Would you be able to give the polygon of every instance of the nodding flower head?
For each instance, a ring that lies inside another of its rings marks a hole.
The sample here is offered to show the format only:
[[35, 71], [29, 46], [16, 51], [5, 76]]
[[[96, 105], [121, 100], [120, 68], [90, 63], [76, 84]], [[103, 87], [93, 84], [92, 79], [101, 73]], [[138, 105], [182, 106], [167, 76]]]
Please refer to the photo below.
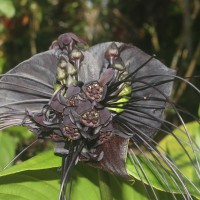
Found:
[[[191, 199], [183, 180], [188, 180], [177, 167], [176, 163], [168, 157], [167, 152], [163, 152], [158, 148], [158, 144], [154, 138], [159, 131], [174, 136], [190, 160], [191, 158], [184, 146], [184, 142], [175, 136], [170, 128], [176, 126], [164, 119], [164, 111], [167, 106], [174, 110], [180, 121], [184, 123], [179, 111], [169, 98], [175, 80], [182, 80], [189, 84], [199, 93], [198, 89], [187, 81], [175, 75], [175, 71], [168, 68], [152, 56], [147, 55], [135, 46], [118, 42], [110, 42], [99, 44], [87, 49], [79, 46], [87, 44], [82, 39], [72, 33], [65, 33], [52, 43], [50, 50], [34, 56], [2, 76], [0, 86], [1, 103], [0, 108], [1, 129], [16, 125], [22, 125], [28, 128], [41, 139], [48, 139], [53, 142], [56, 154], [63, 157], [63, 166], [61, 190], [59, 200], [64, 199], [66, 186], [70, 171], [78, 161], [81, 161], [114, 174], [127, 178], [131, 178], [126, 168], [127, 155], [132, 163], [146, 178], [146, 182], [139, 176], [144, 185], [149, 184], [157, 200], [156, 195], [149, 179], [137, 158], [137, 154], [141, 155], [151, 164], [150, 158], [167, 172], [170, 170], [169, 179], [171, 177], [184, 199]], [[193, 151], [195, 159], [198, 164], [198, 157], [195, 152], [196, 147], [186, 129], [181, 131], [190, 139], [187, 143]], [[195, 171], [199, 176], [199, 168], [193, 163]], [[157, 170], [153, 172], [165, 179]], [[195, 185], [191, 183], [196, 190]]]

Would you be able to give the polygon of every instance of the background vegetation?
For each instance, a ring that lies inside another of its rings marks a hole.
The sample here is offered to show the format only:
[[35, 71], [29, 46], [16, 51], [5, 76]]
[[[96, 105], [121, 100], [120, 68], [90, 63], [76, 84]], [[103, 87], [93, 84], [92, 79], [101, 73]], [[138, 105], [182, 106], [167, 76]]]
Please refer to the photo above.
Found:
[[[7, 71], [32, 55], [47, 50], [51, 43], [59, 34], [67, 32], [73, 32], [86, 40], [91, 45], [101, 42], [110, 41], [121, 41], [134, 44], [149, 54], [156, 54], [158, 59], [172, 68], [177, 70], [178, 75], [185, 77], [191, 77], [189, 80], [200, 88], [200, 49], [200, 0], [153, 0], [149, 1], [139, 0], [41, 0], [0, 0], [0, 72], [2, 73]], [[0, 169], [4, 167], [13, 156], [34, 140], [33, 135], [24, 130], [14, 128], [5, 131], [9, 134], [0, 135]], [[173, 101], [186, 108], [192, 113], [197, 115], [199, 103], [200, 103], [199, 97], [190, 89], [188, 89], [184, 83], [175, 84], [175, 89], [172, 96]], [[48, 142], [33, 147], [16, 162], [20, 162], [38, 153], [43, 149], [51, 148]], [[169, 112], [167, 117], [173, 121], [173, 123], [177, 123], [173, 113]], [[187, 121], [191, 121], [191, 118], [186, 118]], [[7, 159], [1, 159], [3, 157]]]

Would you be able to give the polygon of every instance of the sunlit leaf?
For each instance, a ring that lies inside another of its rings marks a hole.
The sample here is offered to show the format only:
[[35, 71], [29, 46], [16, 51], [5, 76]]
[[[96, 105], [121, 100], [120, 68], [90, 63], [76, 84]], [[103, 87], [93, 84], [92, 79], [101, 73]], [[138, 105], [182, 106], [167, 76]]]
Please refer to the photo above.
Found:
[[6, 170], [0, 173], [0, 176], [2, 176], [14, 174], [21, 172], [33, 170], [40, 170], [52, 168], [59, 167], [61, 166], [61, 158], [54, 155], [53, 151], [48, 151], [43, 153], [42, 153], [24, 162], [14, 166], [13, 167]]
[[[164, 138], [165, 139], [161, 141], [159, 145], [164, 149], [167, 150], [168, 153], [172, 159], [176, 161], [177, 165], [181, 171], [191, 179], [191, 181], [195, 182], [199, 182], [199, 184], [200, 184], [199, 180], [197, 176], [193, 177], [193, 174], [194, 170], [191, 161], [183, 150], [183, 149], [178, 142], [173, 136], [169, 135], [168, 136]], [[181, 140], [184, 145], [184, 147], [187, 152], [191, 157], [192, 161], [193, 160], [195, 159], [194, 155], [198, 153], [198, 147], [193, 144], [191, 147], [191, 141], [196, 142], [194, 143], [199, 144], [200, 138], [199, 140], [200, 132], [200, 125], [196, 122], [190, 122], [192, 123], [187, 123], [185, 127], [181, 126], [174, 131], [174, 134]], [[182, 132], [186, 130], [188, 133], [188, 135]]]
[[25, 172], [18, 173], [11, 175], [6, 176], [0, 179], [0, 199], [21, 199], [19, 200], [27, 199], [32, 200], [39, 199], [43, 200], [50, 199], [57, 199], [58, 197], [59, 183], [59, 175], [56, 170], [52, 169], [47, 169], [49, 170], [28, 171], [30, 172], [23, 171]]
[[34, 137], [33, 133], [26, 128], [21, 126], [12, 126], [14, 127], [10, 127], [4, 130], [3, 129], [3, 133], [8, 133], [12, 135], [13, 136], [17, 136], [15, 137], [19, 138], [19, 140], [26, 140], [30, 139]]
[[[45, 199], [53, 200], [58, 198], [59, 190], [60, 179], [60, 175], [59, 168], [61, 164], [61, 159], [53, 154], [53, 151], [49, 151], [43, 153], [28, 160], [20, 164], [14, 166], [6, 170], [0, 174], [0, 199], [7, 199], [11, 200], [18, 199]], [[73, 174], [72, 196], [71, 200], [97, 200], [101, 199], [99, 185], [97, 169], [88, 166], [84, 164], [79, 164]], [[132, 200], [137, 199], [144, 200], [148, 199], [142, 184], [134, 167], [129, 161], [127, 164], [129, 171], [133, 177], [131, 181], [127, 181], [109, 174], [108, 174], [111, 191], [113, 196], [113, 200], [128, 200], [126, 199]], [[157, 196], [163, 199], [169, 199], [173, 196], [171, 194], [163, 191], [164, 187], [159, 178], [153, 174], [151, 167], [149, 167], [147, 162], [143, 159], [138, 157], [150, 179], [152, 185], [155, 189]], [[168, 180], [172, 191], [177, 192], [173, 184]], [[191, 187], [188, 185], [188, 190], [194, 195]], [[181, 195], [176, 195], [178, 200], [182, 199]], [[146, 187], [152, 196], [151, 190], [149, 186]], [[30, 187], [33, 191], [30, 196]], [[51, 190], [51, 193], [48, 191]]]
[[13, 17], [15, 14], [15, 8], [12, 1], [10, 0], [0, 0], [0, 15], [2, 15], [2, 14], [9, 18]]
[[17, 142], [14, 138], [7, 134], [0, 133], [0, 170], [4, 168], [2, 167], [5, 167], [8, 162], [14, 157], [17, 144]]
[[[189, 192], [194, 196], [200, 199], [199, 192], [192, 186], [191, 182], [200, 187], [200, 181], [194, 170], [194, 168], [190, 160], [187, 155], [183, 150], [183, 148], [176, 140], [171, 134], [159, 143], [158, 148], [164, 150], [169, 154], [165, 156], [170, 156], [176, 162], [179, 169], [186, 176], [185, 183], [187, 186]], [[169, 186], [171, 191], [178, 194], [180, 192], [170, 177], [169, 177], [167, 172], [156, 163], [150, 160], [151, 164], [144, 158], [138, 157], [143, 169], [148, 177], [149, 183], [148, 182], [145, 177], [141, 170], [140, 175], [145, 183], [148, 185], [150, 184], [155, 188], [161, 191], [170, 191], [163, 179], [158, 173], [162, 174], [165, 178]], [[196, 122], [192, 122], [185, 125], [185, 127], [181, 126], [174, 131], [174, 134], [184, 143], [184, 147], [186, 151], [187, 151], [189, 155], [194, 155], [190, 157], [195, 163], [194, 158], [195, 160], [193, 149], [195, 152], [199, 151], [196, 146], [191, 147], [190, 140], [193, 140], [196, 144], [200, 144], [200, 125]], [[132, 163], [128, 159], [127, 166], [128, 171], [135, 179], [140, 180], [138, 173]], [[189, 136], [184, 133], [180, 130], [184, 130], [187, 129]], [[136, 162], [138, 170], [140, 168]], [[178, 178], [172, 177], [176, 180]]]

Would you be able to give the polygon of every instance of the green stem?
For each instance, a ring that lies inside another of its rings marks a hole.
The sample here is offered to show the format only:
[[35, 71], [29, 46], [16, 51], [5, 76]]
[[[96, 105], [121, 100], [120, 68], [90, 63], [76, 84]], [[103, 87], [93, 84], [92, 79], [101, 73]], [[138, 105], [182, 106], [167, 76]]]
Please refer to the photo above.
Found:
[[99, 169], [98, 171], [99, 185], [101, 197], [101, 200], [112, 200], [112, 195], [110, 186], [110, 182], [108, 173], [107, 173], [104, 171]]

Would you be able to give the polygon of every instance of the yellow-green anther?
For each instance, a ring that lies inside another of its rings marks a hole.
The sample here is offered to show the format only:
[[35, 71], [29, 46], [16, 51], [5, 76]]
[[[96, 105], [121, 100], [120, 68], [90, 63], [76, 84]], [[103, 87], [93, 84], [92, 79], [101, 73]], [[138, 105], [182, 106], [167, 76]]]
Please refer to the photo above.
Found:
[[132, 87], [128, 85], [129, 86], [124, 87], [124, 89], [120, 92], [119, 96], [123, 97], [121, 98], [115, 102], [114, 101], [113, 106], [116, 102], [116, 104], [118, 108], [116, 108], [108, 107], [108, 109], [116, 112], [119, 113], [123, 112], [124, 109], [123, 108], [128, 102], [130, 98], [130, 97], [127, 96], [132, 92]]
[[67, 68], [67, 75], [72, 75], [76, 73], [77, 72], [74, 66], [70, 63], [68, 63]]
[[60, 84], [56, 84], [58, 83], [54, 84], [54, 91], [56, 91], [60, 88]]
[[[120, 75], [119, 80], [122, 80], [126, 78], [128, 74], [128, 73], [129, 72], [125, 71]], [[128, 84], [128, 83], [129, 82], [125, 83]]]
[[71, 53], [71, 57], [75, 59], [80, 58], [82, 55], [81, 51], [77, 49], [73, 49]]
[[77, 82], [75, 78], [75, 76], [73, 76], [69, 75], [66, 80], [66, 86], [69, 87], [72, 83], [76, 83]]
[[115, 63], [114, 67], [119, 70], [123, 70], [124, 68], [124, 66], [120, 63]]
[[57, 68], [57, 79], [60, 80], [67, 78], [66, 77], [66, 71], [60, 68]]
[[65, 60], [61, 60], [58, 66], [58, 68], [65, 69], [67, 66], [67, 62]]
[[57, 79], [62, 83], [60, 84], [64, 85], [66, 81], [67, 72], [66, 70], [67, 68], [67, 62], [63, 59], [61, 59], [57, 67]]
[[[123, 90], [120, 92], [119, 96], [123, 96], [128, 95], [132, 92], [132, 86], [128, 85], [126, 86], [125, 86]], [[124, 86], [126, 84], [125, 82]], [[127, 98], [128, 98], [128, 97], [127, 96]]]

